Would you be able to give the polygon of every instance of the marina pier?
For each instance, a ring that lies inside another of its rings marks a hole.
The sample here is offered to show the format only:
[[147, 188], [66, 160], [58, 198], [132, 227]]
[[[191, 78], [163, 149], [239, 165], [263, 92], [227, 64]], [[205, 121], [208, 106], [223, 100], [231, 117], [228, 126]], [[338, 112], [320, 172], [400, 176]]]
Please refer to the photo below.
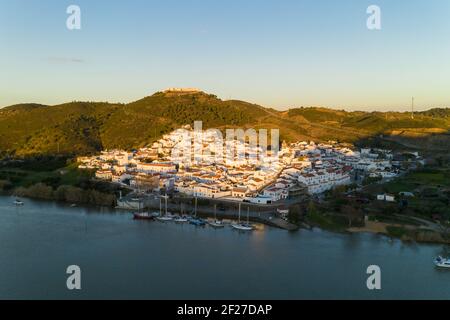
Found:
[[[241, 202], [242, 212], [248, 212], [250, 221], [267, 225], [291, 231], [297, 230], [298, 226], [288, 222], [280, 217], [277, 211], [281, 204], [261, 205], [250, 203]], [[199, 199], [197, 203], [197, 216], [205, 218], [212, 217], [216, 214], [218, 219], [237, 220], [239, 215], [239, 202], [219, 199]], [[150, 195], [135, 195], [131, 194], [118, 200], [117, 209], [134, 211], [140, 207], [150, 211], [160, 211], [160, 196], [152, 194]], [[177, 214], [193, 214], [195, 210], [194, 198], [190, 197], [170, 197], [167, 203], [168, 211]], [[214, 209], [214, 205], [216, 205], [217, 210]]]

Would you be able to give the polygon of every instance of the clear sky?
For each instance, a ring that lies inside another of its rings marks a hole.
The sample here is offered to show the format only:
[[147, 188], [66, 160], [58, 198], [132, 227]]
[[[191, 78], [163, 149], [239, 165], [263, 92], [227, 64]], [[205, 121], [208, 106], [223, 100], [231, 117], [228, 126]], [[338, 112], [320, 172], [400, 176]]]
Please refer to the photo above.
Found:
[[[225, 99], [240, 99], [280, 109], [297, 106], [325, 106], [337, 108], [368, 110], [407, 110], [412, 96], [416, 96], [417, 108], [450, 106], [450, 1], [446, 0], [181, 0], [127, 0], [0, 0], [0, 107], [23, 102], [54, 104], [75, 100], [130, 102], [168, 87], [196, 87]], [[82, 30], [70, 31], [66, 28], [66, 8], [72, 4], [80, 5], [82, 15]], [[372, 32], [366, 28], [367, 7], [372, 4], [381, 6], [382, 30]]]

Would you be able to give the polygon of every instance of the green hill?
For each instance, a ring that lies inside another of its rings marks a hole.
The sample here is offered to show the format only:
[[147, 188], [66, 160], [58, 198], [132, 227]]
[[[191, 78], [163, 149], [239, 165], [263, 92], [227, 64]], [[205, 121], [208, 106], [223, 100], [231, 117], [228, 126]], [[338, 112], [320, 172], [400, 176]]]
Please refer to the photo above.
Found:
[[450, 126], [450, 109], [434, 109], [424, 112], [416, 113], [414, 120], [409, 113], [350, 112], [321, 108], [298, 108], [283, 112], [236, 100], [224, 101], [213, 95], [202, 93], [179, 94], [158, 92], [153, 95], [128, 104], [119, 104], [84, 102], [73, 102], [60, 105], [50, 106], [35, 104], [20, 104], [0, 109], [0, 155], [27, 156], [60, 154], [65, 155], [74, 155], [89, 154], [107, 148], [124, 148], [128, 149], [145, 146], [168, 132], [185, 124], [191, 124], [197, 120], [202, 120], [204, 128], [228, 128], [232, 127], [255, 128], [280, 128], [281, 140], [292, 141], [302, 139], [327, 140], [337, 140], [345, 142], [353, 142], [381, 134], [398, 143], [408, 143], [412, 138], [426, 145], [429, 137], [439, 136], [438, 147], [448, 148], [448, 133]]

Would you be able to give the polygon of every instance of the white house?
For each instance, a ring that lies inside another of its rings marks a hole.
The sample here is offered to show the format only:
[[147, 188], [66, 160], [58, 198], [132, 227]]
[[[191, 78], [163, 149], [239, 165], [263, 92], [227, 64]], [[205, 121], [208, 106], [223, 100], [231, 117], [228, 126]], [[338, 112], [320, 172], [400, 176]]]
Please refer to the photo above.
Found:
[[177, 171], [176, 165], [172, 163], [146, 163], [138, 162], [137, 165], [137, 170], [141, 172], [150, 173], [173, 173]]
[[134, 178], [132, 177], [134, 176], [124, 173], [122, 174], [113, 174], [111, 180], [113, 182], [117, 183], [121, 183], [128, 179]]
[[236, 188], [233, 188], [232, 191], [232, 197], [237, 198], [245, 198], [247, 195], [249, 191], [248, 188], [240, 187]]
[[377, 195], [377, 200], [382, 201], [391, 202], [395, 202], [395, 196], [387, 194], [381, 194]]
[[271, 198], [272, 202], [274, 202], [278, 201], [282, 199], [286, 199], [288, 196], [288, 190], [283, 188], [278, 188], [274, 186], [264, 190], [263, 195], [267, 197]]
[[110, 181], [112, 178], [112, 171], [108, 170], [98, 170], [95, 174], [95, 176], [97, 179]]
[[272, 198], [268, 196], [261, 196], [261, 195], [257, 197], [248, 197], [243, 201], [256, 204], [268, 204], [272, 203]]
[[194, 186], [194, 196], [202, 198], [212, 198], [212, 199], [225, 197], [230, 196], [231, 196], [231, 191], [229, 190], [222, 190], [220, 186], [218, 185], [199, 184]]

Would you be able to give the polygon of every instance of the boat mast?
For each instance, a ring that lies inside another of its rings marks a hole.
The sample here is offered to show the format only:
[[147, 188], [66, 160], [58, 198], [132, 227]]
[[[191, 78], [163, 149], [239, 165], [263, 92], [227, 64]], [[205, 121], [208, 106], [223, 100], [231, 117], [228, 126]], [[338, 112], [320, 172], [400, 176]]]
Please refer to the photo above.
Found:
[[162, 214], [162, 200], [160, 195], [160, 217]]
[[196, 219], [197, 216], [197, 197], [195, 197], [195, 214], [194, 215]]
[[241, 203], [239, 203], [239, 212], [238, 221], [240, 225], [241, 222]]
[[167, 205], [168, 199], [167, 201], [168, 197], [166, 193], [165, 198], [165, 214], [167, 217], [167, 212], [168, 214], [167, 209], [168, 203]]
[[215, 204], [214, 207], [214, 216], [216, 222], [217, 220], [217, 216], [216, 212], [217, 204]]
[[247, 209], [247, 224], [249, 224], [249, 206]]

